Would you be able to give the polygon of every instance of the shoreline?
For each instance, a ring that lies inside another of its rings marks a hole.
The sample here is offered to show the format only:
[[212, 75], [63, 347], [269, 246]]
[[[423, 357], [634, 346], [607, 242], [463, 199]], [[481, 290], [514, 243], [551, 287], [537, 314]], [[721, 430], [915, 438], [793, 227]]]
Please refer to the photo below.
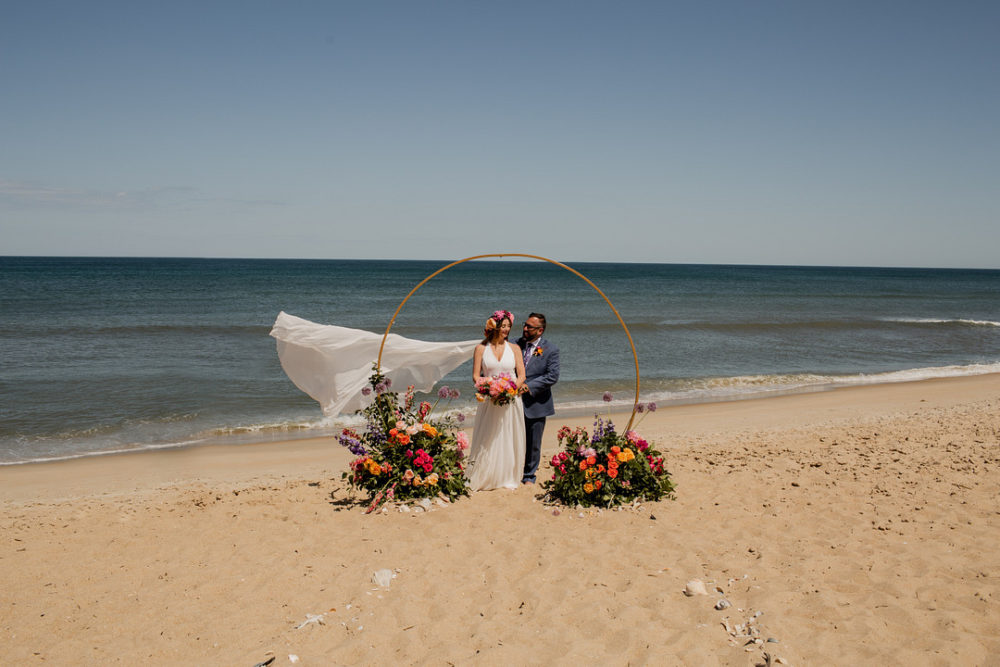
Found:
[[[702, 378], [709, 385], [721, 380], [720, 386], [704, 386], [683, 390], [647, 390], [641, 398], [643, 403], [654, 402], [661, 408], [775, 398], [779, 396], [826, 392], [859, 387], [888, 385], [938, 379], [957, 379], [985, 375], [1000, 374], [1000, 363], [958, 366], [926, 367], [869, 374], [858, 373], [842, 376], [813, 375], [737, 376], [726, 378]], [[251, 445], [332, 437], [344, 427], [357, 427], [364, 421], [356, 415], [340, 415], [334, 418], [323, 416], [318, 410], [310, 416], [285, 422], [206, 427], [199, 431], [177, 435], [177, 440], [146, 443], [117, 444], [104, 449], [73, 451], [27, 459], [0, 460], [0, 469], [13, 466], [44, 464], [82, 459], [212, 446]], [[610, 407], [598, 398], [610, 384], [615, 385], [613, 394], [629, 398], [612, 400], [610, 406], [613, 411], [631, 410], [634, 384], [618, 382], [600, 382], [599, 387], [592, 387], [587, 400], [567, 396], [563, 391], [556, 405], [558, 419], [568, 419], [590, 415]], [[474, 403], [447, 407], [448, 412], [475, 412]], [[85, 446], [106, 447], [108, 443], [95, 443], [84, 437]], [[761, 382], [761, 378], [770, 378], [769, 382]]]
[[[538, 487], [480, 492], [426, 512], [394, 508], [370, 516], [339, 478], [351, 454], [330, 439], [147, 452], [0, 468], [0, 591], [0, 638], [11, 663], [174, 665], [195, 656], [203, 664], [251, 665], [274, 657], [276, 665], [373, 664], [717, 664], [744, 667], [782, 658], [778, 664], [990, 664], [1000, 650], [1000, 374], [873, 386], [761, 399], [662, 408], [640, 421], [638, 431], [665, 451], [677, 498], [622, 511], [557, 508], [544, 504]], [[586, 417], [554, 420], [547, 426], [542, 462], [555, 451], [555, 434], [561, 424], [591, 426]], [[706, 583], [711, 594], [685, 597], [683, 589], [694, 578]], [[377, 585], [373, 574], [385, 568], [394, 576]], [[721, 597], [732, 606], [714, 609]]]
[[[129, 492], [117, 487], [133, 479], [133, 491], [164, 485], [244, 479], [272, 474], [262, 470], [291, 474], [305, 470], [326, 473], [343, 471], [351, 457], [330, 435], [262, 440], [258, 442], [220, 442], [91, 454], [58, 459], [0, 465], [0, 501], [29, 498], [29, 493], [17, 489], [23, 484], [42, 497], [52, 497], [46, 481], [52, 476], [76, 480], [60, 485], [72, 499], [74, 493], [91, 494]], [[719, 431], [780, 424], [785, 409], [792, 409], [809, 423], [819, 418], [852, 417], [897, 408], [913, 400], [914, 395], [930, 389], [935, 395], [934, 406], [951, 405], [967, 392], [1000, 385], [1000, 373], [978, 375], [935, 378], [901, 382], [839, 386], [752, 397], [667, 405], [650, 414], [635, 416], [645, 438], [654, 440], [698, 433], [711, 432], [711, 423], [717, 419]], [[543, 470], [546, 454], [556, 450], [555, 433], [562, 424], [589, 428], [594, 416], [577, 410], [562, 418], [558, 413], [549, 419], [543, 443]], [[614, 411], [600, 411], [601, 416], [610, 416], [621, 429], [627, 422], [631, 412]], [[946, 388], [961, 392], [953, 399], [940, 395]], [[668, 452], [674, 446], [668, 441], [659, 444]], [[102, 491], [100, 483], [106, 483], [112, 488]], [[875, 395], [872, 403], [860, 397]]]

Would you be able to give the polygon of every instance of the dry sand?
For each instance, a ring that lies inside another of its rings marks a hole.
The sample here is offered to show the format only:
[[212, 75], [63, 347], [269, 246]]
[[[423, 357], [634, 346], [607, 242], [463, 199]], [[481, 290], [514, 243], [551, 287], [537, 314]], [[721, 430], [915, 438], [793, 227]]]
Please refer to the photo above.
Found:
[[[214, 447], [0, 468], [0, 644], [5, 664], [253, 665], [274, 656], [276, 665], [352, 664], [612, 664], [757, 665], [771, 661], [792, 664], [1000, 665], [1000, 376], [991, 375], [663, 409], [641, 421], [639, 431], [665, 449], [678, 490], [676, 499], [642, 506], [638, 511], [554, 510], [536, 499], [538, 488], [485, 492], [429, 512], [364, 515], [339, 478], [349, 455], [332, 441], [297, 441], [254, 446]], [[554, 419], [547, 428], [546, 459], [554, 450], [558, 425], [591, 421]], [[686, 597], [681, 592], [692, 578], [706, 582], [710, 595]], [[738, 627], [750, 618], [764, 644], [749, 644]], [[396, 575], [387, 588], [373, 584], [373, 571], [386, 568]], [[720, 612], [712, 607], [722, 596], [733, 605]]]

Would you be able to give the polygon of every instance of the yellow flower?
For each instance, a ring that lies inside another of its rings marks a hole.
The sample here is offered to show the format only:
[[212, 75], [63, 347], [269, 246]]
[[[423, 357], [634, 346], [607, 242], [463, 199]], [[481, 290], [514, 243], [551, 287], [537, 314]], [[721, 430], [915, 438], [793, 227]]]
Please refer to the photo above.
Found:
[[438, 433], [437, 429], [430, 424], [424, 423], [423, 426], [423, 431], [431, 437], [437, 437]]
[[372, 459], [370, 458], [365, 461], [365, 465], [368, 471], [373, 475], [378, 475], [382, 472], [381, 467]]
[[431, 473], [426, 479], [426, 484], [431, 485], [437, 485], [438, 481], [439, 481], [439, 477], [437, 473]]

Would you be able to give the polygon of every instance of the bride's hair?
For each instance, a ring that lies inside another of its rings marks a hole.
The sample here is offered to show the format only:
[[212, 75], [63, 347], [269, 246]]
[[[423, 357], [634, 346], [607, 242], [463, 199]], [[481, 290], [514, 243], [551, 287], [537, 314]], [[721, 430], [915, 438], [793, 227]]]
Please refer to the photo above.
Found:
[[495, 332], [504, 320], [508, 320], [513, 328], [514, 316], [510, 311], [501, 309], [493, 312], [486, 322], [484, 329], [484, 343], [488, 343], [493, 337]]

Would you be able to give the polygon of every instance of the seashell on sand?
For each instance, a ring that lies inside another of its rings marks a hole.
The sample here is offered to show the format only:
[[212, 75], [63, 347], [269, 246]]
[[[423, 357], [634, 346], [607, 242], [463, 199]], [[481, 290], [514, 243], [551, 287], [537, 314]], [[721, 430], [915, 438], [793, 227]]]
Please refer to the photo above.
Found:
[[701, 580], [695, 579], [688, 582], [687, 583], [684, 590], [684, 594], [689, 597], [692, 597], [696, 595], [708, 595], [708, 592], [704, 583]]

